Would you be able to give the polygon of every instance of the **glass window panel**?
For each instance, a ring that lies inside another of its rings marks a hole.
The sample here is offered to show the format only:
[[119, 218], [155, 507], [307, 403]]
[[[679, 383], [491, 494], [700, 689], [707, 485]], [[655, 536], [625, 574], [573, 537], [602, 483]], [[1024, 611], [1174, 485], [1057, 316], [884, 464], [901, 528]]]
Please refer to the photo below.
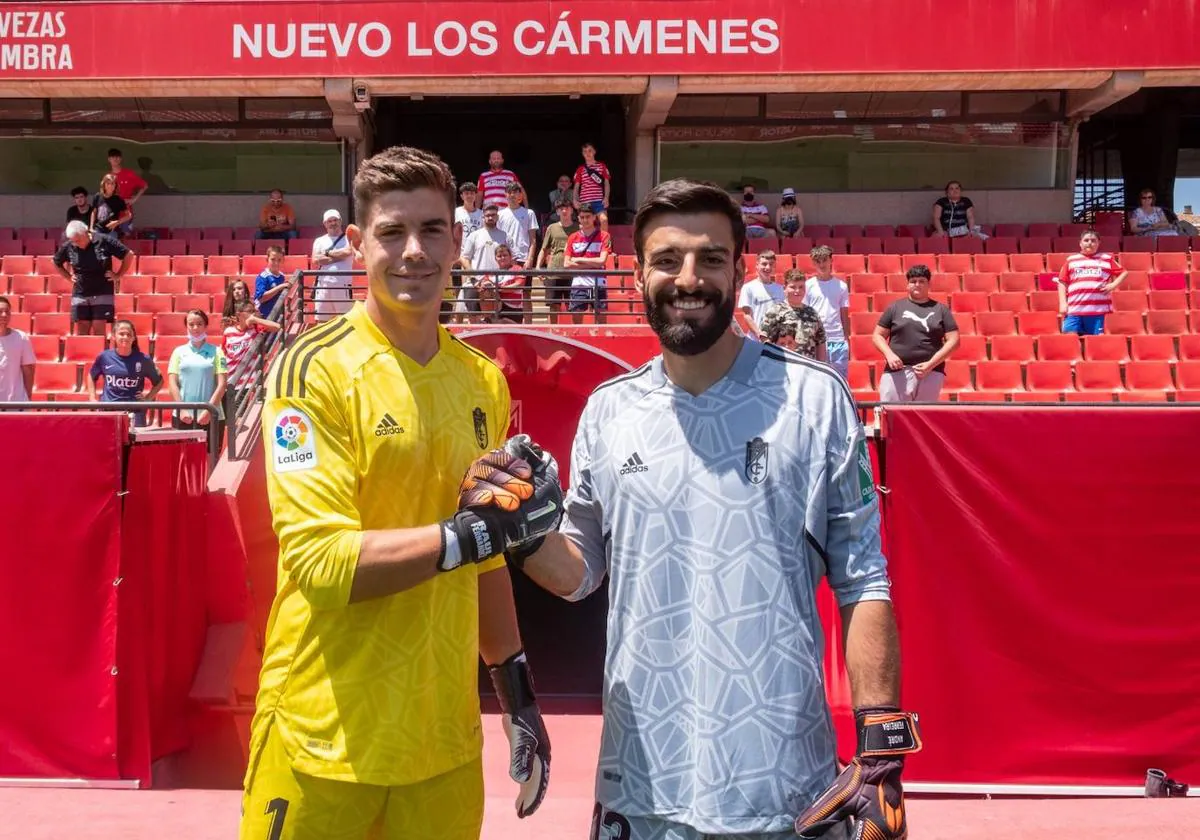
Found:
[[942, 188], [949, 179], [961, 180], [972, 189], [1051, 188], [1073, 182], [1073, 173], [1067, 174], [1068, 150], [1066, 126], [1038, 124], [932, 124], [764, 126], [706, 128], [668, 127], [660, 129], [660, 178], [695, 177], [709, 178], [732, 190], [747, 182], [761, 184], [764, 191], [775, 192], [786, 186], [813, 192], [919, 190]]
[[973, 114], [986, 114], [990, 115], [1003, 114], [1021, 115], [1027, 118], [1038, 116], [1050, 117], [1059, 114], [1062, 106], [1062, 94], [1057, 91], [1017, 91], [1013, 92], [977, 92], [968, 94], [968, 113]]
[[44, 118], [43, 99], [0, 99], [0, 122], [7, 121], [38, 121]]
[[670, 111], [670, 117], [685, 118], [720, 118], [724, 119], [743, 118], [757, 118], [759, 114], [759, 97], [753, 95], [733, 96], [701, 95], [682, 95], [675, 100]]
[[318, 98], [300, 98], [282, 99], [263, 98], [261, 99], [246, 99], [245, 104], [245, 115], [248, 120], [271, 120], [275, 121], [292, 120], [328, 120], [332, 118], [332, 113], [326, 100]]
[[901, 118], [949, 118], [961, 116], [961, 94], [957, 92], [880, 92], [876, 93], [844, 93], [770, 94], [766, 96], [766, 118], [816, 120], [824, 119]]

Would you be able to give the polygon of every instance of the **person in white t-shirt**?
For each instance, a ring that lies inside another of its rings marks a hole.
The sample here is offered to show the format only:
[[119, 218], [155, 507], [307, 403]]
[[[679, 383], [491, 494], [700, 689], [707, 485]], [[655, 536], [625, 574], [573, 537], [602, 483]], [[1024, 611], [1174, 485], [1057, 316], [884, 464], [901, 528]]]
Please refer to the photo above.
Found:
[[483, 225], [483, 210], [478, 205], [479, 193], [475, 183], [464, 183], [459, 190], [462, 205], [455, 208], [454, 221], [456, 238], [460, 245], [460, 255], [468, 237]]
[[743, 190], [743, 201], [740, 209], [746, 229], [746, 237], [751, 238], [761, 238], [773, 235], [771, 216], [769, 210], [756, 196], [755, 189], [752, 185], [746, 185]]
[[[536, 214], [525, 205], [525, 194], [521, 183], [513, 182], [506, 187], [508, 206], [500, 210], [498, 218], [498, 227], [505, 233], [514, 258], [514, 267], [529, 270], [534, 267], [538, 251], [539, 239], [539, 225]], [[531, 277], [526, 276], [524, 280], [522, 293], [524, 302], [522, 306], [527, 322], [532, 314], [530, 290], [532, 286]]]
[[7, 297], [0, 296], [0, 402], [20, 402], [29, 400], [32, 393], [34, 377], [35, 357], [32, 343], [26, 333], [9, 327], [12, 310], [11, 303]]
[[845, 379], [848, 375], [849, 353], [848, 337], [850, 333], [849, 294], [847, 283], [832, 274], [832, 249], [827, 246], [819, 246], [812, 249], [810, 256], [815, 268], [815, 275], [807, 279], [804, 303], [816, 310], [825, 327], [828, 361]]
[[756, 275], [743, 283], [738, 300], [738, 307], [743, 316], [742, 321], [746, 334], [760, 340], [760, 329], [763, 317], [770, 307], [785, 299], [785, 290], [775, 279], [776, 254], [772, 251], [767, 250], [759, 253], [756, 262]]
[[[323, 224], [327, 233], [313, 241], [312, 262], [323, 271], [349, 271], [353, 269], [354, 253], [342, 225], [342, 219], [339, 210], [330, 209], [323, 214]], [[316, 280], [314, 296], [317, 321], [326, 321], [350, 310], [352, 303], [351, 286], [352, 278], [347, 275], [321, 275]], [[306, 310], [309, 304], [304, 301]]]
[[481, 273], [463, 275], [455, 309], [455, 322], [461, 323], [464, 315], [480, 313], [479, 283], [482, 273], [496, 271], [499, 267], [495, 252], [500, 247], [509, 245], [506, 233], [497, 226], [499, 210], [495, 205], [488, 204], [483, 208], [482, 226], [464, 240], [459, 262], [463, 269]]

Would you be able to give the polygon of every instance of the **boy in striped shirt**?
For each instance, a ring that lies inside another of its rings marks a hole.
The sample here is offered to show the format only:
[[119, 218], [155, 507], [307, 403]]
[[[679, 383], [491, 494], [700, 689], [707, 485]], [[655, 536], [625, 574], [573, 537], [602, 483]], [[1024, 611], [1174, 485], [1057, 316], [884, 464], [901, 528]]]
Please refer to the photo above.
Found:
[[1060, 270], [1058, 280], [1059, 312], [1063, 317], [1062, 332], [1082, 335], [1098, 335], [1103, 333], [1105, 315], [1112, 311], [1112, 292], [1126, 279], [1127, 273], [1112, 254], [1099, 252], [1100, 239], [1096, 231], [1087, 231], [1081, 236], [1079, 253], [1069, 256]]
[[581, 148], [584, 163], [577, 168], [573, 178], [576, 200], [575, 205], [578, 212], [585, 206], [590, 207], [597, 220], [601, 231], [608, 232], [608, 217], [607, 212], [609, 205], [611, 185], [611, 177], [608, 167], [603, 163], [596, 160], [596, 148], [591, 142], [585, 142]]

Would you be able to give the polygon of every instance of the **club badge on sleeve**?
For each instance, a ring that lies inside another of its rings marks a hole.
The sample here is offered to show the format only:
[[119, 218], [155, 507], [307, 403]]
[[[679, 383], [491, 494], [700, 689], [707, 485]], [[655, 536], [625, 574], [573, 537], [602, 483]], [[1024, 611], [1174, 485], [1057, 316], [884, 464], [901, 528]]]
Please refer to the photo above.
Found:
[[275, 474], [311, 469], [317, 466], [317, 454], [312, 420], [302, 411], [289, 408], [280, 412], [275, 421], [273, 437], [272, 457]]

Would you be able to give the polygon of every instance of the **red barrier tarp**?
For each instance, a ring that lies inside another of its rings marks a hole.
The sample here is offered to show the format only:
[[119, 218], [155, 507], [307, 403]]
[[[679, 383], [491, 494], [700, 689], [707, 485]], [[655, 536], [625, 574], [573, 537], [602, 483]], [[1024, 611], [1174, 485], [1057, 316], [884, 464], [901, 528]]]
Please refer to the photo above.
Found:
[[1180, 780], [1200, 780], [1200, 722], [1195, 713], [1200, 692], [1200, 456], [1200, 411], [1189, 409], [1011, 409], [912, 407], [885, 411], [890, 563], [904, 659], [904, 704], [921, 715], [926, 750], [911, 758], [906, 779], [936, 782], [1141, 785], [1147, 767], [1161, 767]]
[[0, 509], [0, 580], [0, 671], [5, 682], [0, 694], [0, 776], [118, 779], [117, 749], [116, 598], [121, 530], [120, 500], [122, 453], [128, 419], [123, 416], [71, 416], [0, 414], [0, 441], [4, 441], [7, 491]]

